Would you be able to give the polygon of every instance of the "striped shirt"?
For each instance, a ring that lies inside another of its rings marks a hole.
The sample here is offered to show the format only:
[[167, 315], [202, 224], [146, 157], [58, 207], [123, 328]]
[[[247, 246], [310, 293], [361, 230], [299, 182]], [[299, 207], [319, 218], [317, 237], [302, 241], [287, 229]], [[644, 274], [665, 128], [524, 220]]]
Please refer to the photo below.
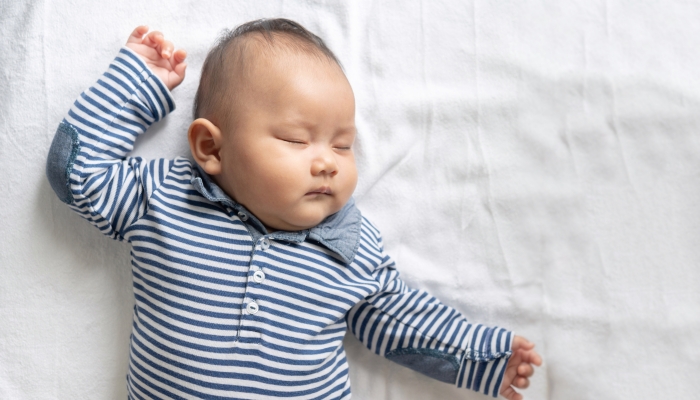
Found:
[[130, 399], [162, 398], [255, 399], [274, 397], [348, 399], [351, 392], [343, 338], [348, 328], [371, 351], [434, 378], [497, 397], [510, 352], [513, 334], [501, 328], [492, 328], [473, 323], [426, 292], [408, 288], [401, 279], [390, 256], [385, 253], [380, 232], [362, 216], [351, 199], [343, 209], [309, 231], [268, 233], [257, 218], [229, 197], [201, 170], [185, 158], [148, 160], [128, 156], [138, 135], [175, 108], [168, 89], [132, 51], [124, 47], [98, 82], [80, 95], [57, 130], [47, 162], [48, 179], [59, 198], [110, 238], [130, 242], [135, 303], [127, 380]]

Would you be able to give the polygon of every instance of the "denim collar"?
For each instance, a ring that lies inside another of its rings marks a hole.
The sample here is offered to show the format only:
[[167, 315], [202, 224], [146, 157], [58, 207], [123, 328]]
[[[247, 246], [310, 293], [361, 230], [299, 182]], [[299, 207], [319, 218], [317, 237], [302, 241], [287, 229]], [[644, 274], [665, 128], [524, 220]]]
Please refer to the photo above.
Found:
[[355, 205], [354, 198], [350, 199], [340, 211], [327, 217], [318, 225], [312, 228], [300, 231], [277, 231], [269, 234], [260, 221], [242, 205], [232, 199], [214, 182], [210, 176], [195, 163], [191, 183], [198, 192], [211, 201], [220, 203], [233, 209], [238, 213], [246, 213], [249, 217], [244, 223], [255, 240], [262, 235], [278, 240], [299, 243], [309, 239], [319, 243], [335, 253], [347, 265], [353, 261], [359, 247], [362, 215]]

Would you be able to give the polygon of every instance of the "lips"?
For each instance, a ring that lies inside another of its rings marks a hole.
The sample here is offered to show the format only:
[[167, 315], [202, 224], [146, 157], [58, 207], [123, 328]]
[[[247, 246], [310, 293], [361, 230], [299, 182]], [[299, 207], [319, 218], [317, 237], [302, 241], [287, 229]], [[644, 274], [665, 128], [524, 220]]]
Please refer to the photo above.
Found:
[[309, 195], [322, 194], [330, 195], [332, 194], [332, 190], [327, 186], [323, 186], [319, 188], [318, 188], [307, 193], [305, 194]]

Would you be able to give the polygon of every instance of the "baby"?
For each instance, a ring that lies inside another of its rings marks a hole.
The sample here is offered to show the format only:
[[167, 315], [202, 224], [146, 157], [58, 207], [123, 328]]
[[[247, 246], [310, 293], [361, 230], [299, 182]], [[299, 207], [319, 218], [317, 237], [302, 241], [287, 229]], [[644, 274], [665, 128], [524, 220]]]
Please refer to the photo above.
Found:
[[511, 400], [523, 399], [513, 388], [527, 388], [534, 366], [542, 363], [532, 343], [501, 328], [490, 328], [474, 323], [424, 291], [410, 289], [402, 282], [391, 258], [385, 252], [379, 231], [358, 211], [351, 196], [358, 180], [352, 145], [356, 136], [354, 94], [338, 61], [322, 40], [293, 21], [279, 19], [248, 22], [223, 36], [206, 57], [195, 103], [195, 118], [187, 132], [194, 163], [184, 158], [149, 160], [128, 156], [137, 137], [175, 108], [170, 92], [184, 80], [186, 53], [143, 25], [135, 29], [105, 74], [80, 96], [58, 128], [47, 162], [47, 176], [57, 196], [106, 235], [130, 242], [135, 301], [127, 382], [129, 398], [205, 398], [228, 399], [284, 397], [345, 399], [351, 396], [347, 361], [342, 342], [347, 328], [373, 352], [436, 379], [497, 397], [499, 393]]

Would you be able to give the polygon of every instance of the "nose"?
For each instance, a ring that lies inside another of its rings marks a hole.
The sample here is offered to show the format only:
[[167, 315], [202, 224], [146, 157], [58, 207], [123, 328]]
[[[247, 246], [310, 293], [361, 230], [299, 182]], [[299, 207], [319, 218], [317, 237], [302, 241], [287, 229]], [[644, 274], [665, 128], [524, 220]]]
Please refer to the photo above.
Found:
[[332, 149], [328, 148], [324, 148], [317, 153], [314, 158], [311, 165], [311, 172], [313, 176], [324, 175], [335, 176], [338, 172], [338, 167], [335, 156]]

